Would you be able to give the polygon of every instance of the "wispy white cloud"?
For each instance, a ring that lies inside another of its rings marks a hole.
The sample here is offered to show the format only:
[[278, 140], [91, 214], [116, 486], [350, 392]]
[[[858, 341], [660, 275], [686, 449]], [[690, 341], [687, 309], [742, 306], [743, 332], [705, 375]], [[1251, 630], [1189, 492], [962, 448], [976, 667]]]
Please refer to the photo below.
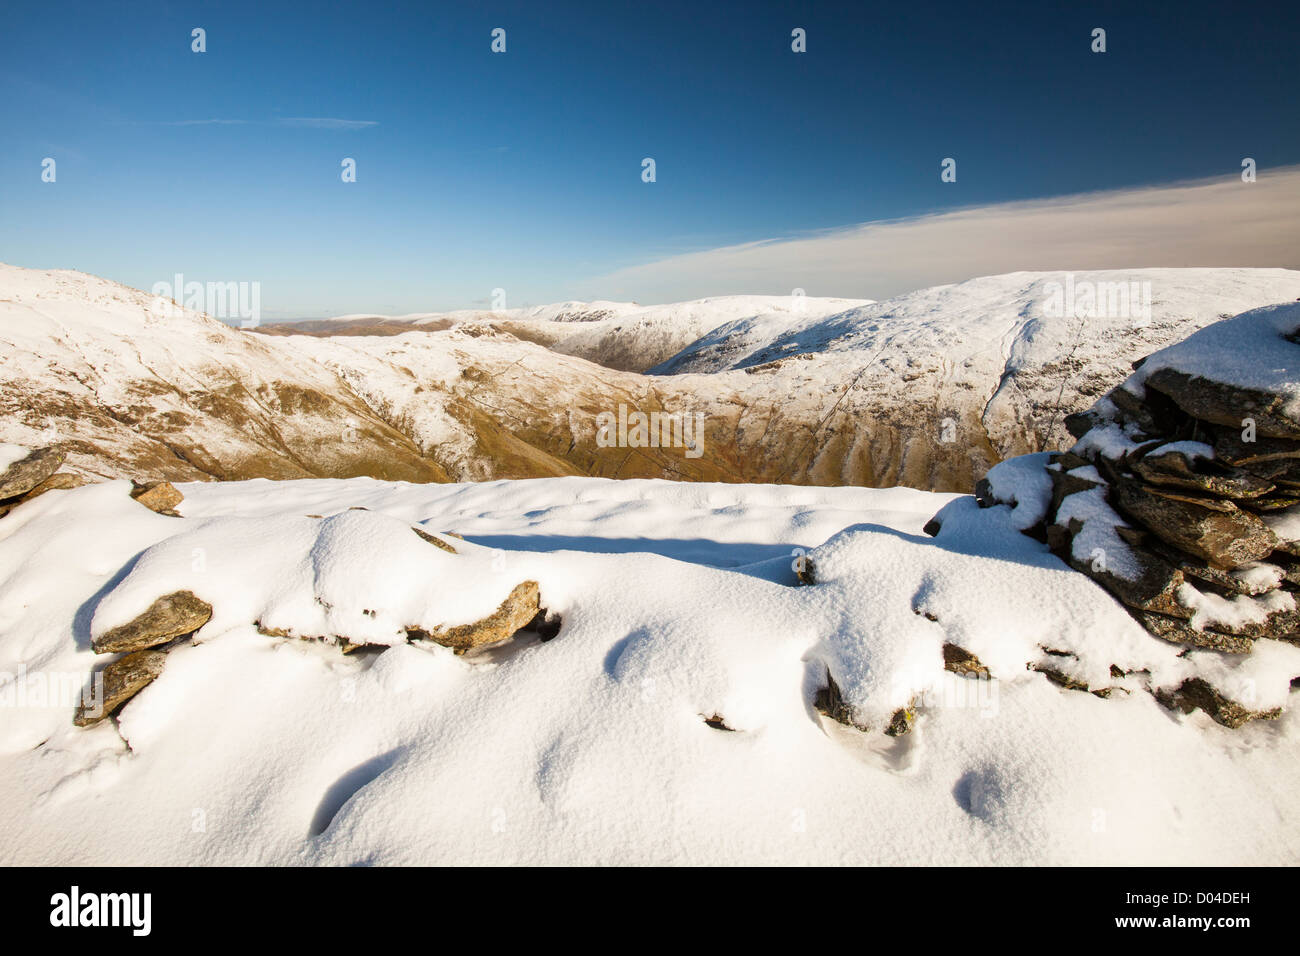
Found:
[[287, 117], [266, 121], [235, 119], [211, 118], [153, 122], [147, 125], [176, 126], [222, 125], [267, 125], [334, 130], [351, 130], [367, 128], [379, 125], [378, 121], [345, 119], [328, 117]]
[[279, 120], [279, 125], [337, 130], [349, 130], [366, 128], [379, 125], [377, 121], [341, 119], [339, 118], [291, 117]]
[[624, 269], [581, 283], [582, 297], [672, 301], [729, 293], [787, 294], [796, 287], [811, 295], [882, 298], [932, 285], [1005, 272], [1191, 266], [1300, 267], [1300, 166], [1260, 171], [1256, 183], [1244, 183], [1235, 175], [1182, 183], [982, 206], [908, 219], [867, 223], [808, 236], [773, 239], [688, 253]]
[[238, 119], [228, 119], [213, 118], [209, 119], [197, 119], [173, 121], [162, 121], [150, 125], [177, 126], [216, 125], [245, 125], [250, 121]]

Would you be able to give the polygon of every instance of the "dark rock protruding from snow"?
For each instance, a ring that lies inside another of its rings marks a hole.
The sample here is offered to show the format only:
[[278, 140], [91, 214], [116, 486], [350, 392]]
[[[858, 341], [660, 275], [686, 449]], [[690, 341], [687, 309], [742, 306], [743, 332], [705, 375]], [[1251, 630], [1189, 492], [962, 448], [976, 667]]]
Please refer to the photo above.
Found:
[[74, 725], [81, 727], [91, 726], [113, 714], [160, 675], [164, 667], [166, 652], [159, 650], [141, 650], [127, 655], [111, 663], [101, 672], [102, 688], [92, 694], [80, 704], [74, 717]]
[[459, 655], [472, 649], [505, 641], [527, 627], [541, 613], [539, 586], [536, 581], [524, 581], [513, 589], [494, 613], [479, 621], [469, 624], [445, 628], [437, 628], [430, 632], [412, 633], [411, 637], [427, 639], [443, 646], [452, 648]]
[[51, 477], [63, 463], [66, 454], [59, 449], [50, 447], [37, 449], [30, 452], [27, 456], [12, 463], [0, 474], [0, 501], [24, 496]]
[[1257, 434], [1266, 437], [1300, 439], [1300, 420], [1288, 411], [1286, 397], [1257, 389], [1235, 385], [1185, 373], [1172, 368], [1161, 368], [1147, 377], [1144, 385], [1169, 397], [1187, 414], [1199, 420], [1234, 428], [1239, 427], [1243, 418], [1255, 419]]
[[[65, 461], [65, 452], [55, 447], [46, 447], [30, 450], [22, 446], [0, 445], [0, 456], [7, 450], [10, 454], [5, 458], [11, 463], [6, 467], [0, 468], [0, 517], [4, 516], [20, 505], [32, 500], [49, 491], [76, 488], [87, 483], [86, 479], [77, 475], [58, 471]], [[22, 455], [15, 460], [12, 454], [15, 450]]]
[[113, 628], [91, 639], [95, 653], [132, 652], [147, 649], [166, 643], [178, 637], [192, 633], [201, 627], [211, 618], [213, 607], [189, 591], [179, 591], [161, 597], [154, 601], [147, 610], [128, 623]]
[[1258, 516], [1239, 508], [1230, 500], [1171, 491], [1142, 481], [1117, 477], [1112, 487], [1115, 500], [1121, 511], [1175, 548], [1224, 569], [1232, 570], [1266, 558], [1278, 545], [1277, 537]]
[[1203, 678], [1190, 678], [1176, 689], [1157, 691], [1157, 699], [1166, 706], [1187, 714], [1196, 709], [1202, 709], [1218, 723], [1235, 730], [1252, 719], [1274, 719], [1280, 716], [1280, 708], [1275, 708], [1264, 711], [1254, 711], [1225, 697]]
[[157, 513], [173, 516], [178, 516], [175, 509], [183, 500], [183, 494], [169, 482], [164, 481], [142, 483], [135, 483], [131, 495], [134, 500]]

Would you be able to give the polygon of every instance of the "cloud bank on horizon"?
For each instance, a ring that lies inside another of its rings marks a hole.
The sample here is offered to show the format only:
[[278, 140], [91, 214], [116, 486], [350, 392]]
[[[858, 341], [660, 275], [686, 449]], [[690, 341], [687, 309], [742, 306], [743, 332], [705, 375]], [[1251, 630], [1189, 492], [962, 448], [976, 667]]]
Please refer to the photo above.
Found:
[[807, 236], [757, 241], [682, 254], [619, 270], [582, 283], [580, 298], [667, 302], [734, 293], [789, 294], [795, 287], [817, 296], [884, 298], [925, 287], [1007, 272], [1172, 267], [1300, 267], [1300, 165], [1260, 171], [1255, 182], [1219, 177], [1180, 183], [993, 204], [904, 219], [864, 223]]

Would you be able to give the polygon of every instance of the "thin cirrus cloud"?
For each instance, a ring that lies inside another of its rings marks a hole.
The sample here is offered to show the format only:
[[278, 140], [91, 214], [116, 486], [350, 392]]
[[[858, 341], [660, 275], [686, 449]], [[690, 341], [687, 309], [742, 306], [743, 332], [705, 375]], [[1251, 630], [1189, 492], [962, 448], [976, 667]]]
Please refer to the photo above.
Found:
[[217, 118], [164, 121], [154, 125], [177, 126], [227, 125], [270, 125], [333, 130], [355, 130], [379, 125], [378, 121], [345, 119], [328, 117], [287, 117], [268, 121]]
[[765, 240], [676, 255], [655, 262], [624, 268], [581, 284], [601, 297], [653, 301], [675, 301], [728, 293], [784, 294], [801, 287], [810, 295], [883, 298], [929, 286], [1007, 272], [1175, 267], [1300, 267], [1300, 165], [1260, 171], [1256, 182], [1246, 183], [1237, 175], [1170, 184], [981, 206], [906, 219], [866, 223], [801, 237]]
[[371, 127], [379, 125], [377, 121], [328, 118], [292, 117], [278, 120], [279, 125], [336, 130], [351, 130]]

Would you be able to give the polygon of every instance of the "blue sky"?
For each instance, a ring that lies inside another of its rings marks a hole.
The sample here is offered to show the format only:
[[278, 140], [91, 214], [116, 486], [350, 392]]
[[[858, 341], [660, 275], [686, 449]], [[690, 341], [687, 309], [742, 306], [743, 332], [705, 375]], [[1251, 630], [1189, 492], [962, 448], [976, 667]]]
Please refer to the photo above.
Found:
[[[272, 318], [371, 311], [396, 313], [482, 305], [502, 286], [510, 306], [569, 298], [619, 297], [624, 288], [609, 277], [640, 269], [642, 301], [678, 298], [670, 273], [657, 284], [649, 263], [723, 247], [978, 206], [1237, 174], [1242, 156], [1255, 157], [1262, 171], [1300, 163], [1296, 5], [1184, 3], [1142, 14], [1130, 4], [1021, 4], [990, 11], [977, 4], [513, 4], [50, 3], [9, 6], [0, 57], [0, 261], [42, 268], [75, 268], [146, 288], [181, 271], [187, 279], [261, 282], [264, 314]], [[808, 294], [869, 295], [846, 275]], [[940, 182], [940, 160], [958, 159], [958, 182]], [[342, 158], [357, 159], [357, 183], [340, 182]], [[507, 30], [507, 53], [490, 52], [492, 28]], [[807, 29], [807, 53], [790, 51], [792, 28]], [[1090, 52], [1090, 32], [1107, 29], [1107, 53]], [[193, 27], [206, 29], [207, 53], [190, 52]], [[641, 182], [641, 159], [656, 159], [657, 182]], [[57, 161], [57, 182], [41, 183], [41, 160]]]

